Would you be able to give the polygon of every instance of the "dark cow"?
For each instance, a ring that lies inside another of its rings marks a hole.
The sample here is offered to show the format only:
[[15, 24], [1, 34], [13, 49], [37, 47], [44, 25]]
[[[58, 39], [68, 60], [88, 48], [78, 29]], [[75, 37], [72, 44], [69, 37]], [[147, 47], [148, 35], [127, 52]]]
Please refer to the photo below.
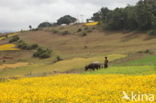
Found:
[[85, 67], [85, 71], [89, 70], [90, 69], [91, 70], [100, 69], [101, 65], [99, 62], [95, 62], [90, 64], [86, 66]]

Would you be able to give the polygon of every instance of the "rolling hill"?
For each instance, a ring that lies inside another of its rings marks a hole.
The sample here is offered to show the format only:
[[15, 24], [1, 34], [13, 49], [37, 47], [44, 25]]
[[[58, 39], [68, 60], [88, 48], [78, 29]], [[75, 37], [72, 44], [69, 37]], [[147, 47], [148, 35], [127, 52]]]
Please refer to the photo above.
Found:
[[[53, 74], [53, 72], [63, 72], [72, 70], [81, 71], [82, 71], [84, 66], [91, 62], [98, 61], [103, 62], [102, 59], [98, 59], [110, 55], [125, 55], [132, 59], [126, 59], [120, 60], [123, 58], [117, 58], [116, 61], [128, 62], [129, 61], [137, 59], [143, 58], [150, 55], [155, 55], [156, 45], [155, 47], [156, 39], [154, 36], [147, 35], [146, 33], [135, 32], [119, 31], [108, 31], [104, 30], [99, 26], [86, 26], [82, 24], [74, 24], [76, 25], [62, 26], [44, 28], [34, 31], [23, 31], [15, 33], [14, 34], [18, 35], [20, 38], [30, 44], [35, 43], [44, 48], [48, 48], [54, 51], [51, 58], [45, 59], [41, 59], [33, 58], [32, 55], [34, 51], [35, 50], [1, 51], [0, 52], [0, 58], [7, 56], [12, 58], [11, 60], [9, 59], [5, 61], [5, 64], [15, 64], [19, 62], [25, 63], [29, 64], [27, 66], [14, 68], [10, 69], [5, 69], [1, 70], [0, 75], [4, 76], [7, 75], [7, 76], [12, 75], [26, 75], [31, 74], [38, 75], [49, 74]], [[64, 59], [64, 64], [61, 64], [69, 68], [64, 69], [60, 69], [63, 67], [59, 63], [57, 64], [61, 66], [55, 66], [54, 60], [55, 61], [57, 56], [59, 56]], [[5, 39], [0, 41], [0, 45], [4, 45], [8, 43], [11, 37]], [[84, 59], [85, 63], [80, 63], [79, 67], [78, 65], [72, 66], [74, 62], [80, 62], [82, 61], [78, 59], [80, 58]], [[134, 55], [140, 55], [139, 52], [143, 52], [147, 50], [152, 51], [152, 54], [146, 53], [141, 54], [141, 56], [131, 56]], [[85, 61], [85, 58], [98, 58], [96, 59], [91, 59], [91, 61]], [[112, 61], [111, 65], [114, 65], [114, 63], [120, 64], [122, 62], [116, 62]], [[66, 64], [67, 60], [72, 61]], [[0, 64], [4, 64], [2, 59]], [[122, 57], [125, 58], [127, 57]], [[74, 61], [71, 60], [76, 60]]]

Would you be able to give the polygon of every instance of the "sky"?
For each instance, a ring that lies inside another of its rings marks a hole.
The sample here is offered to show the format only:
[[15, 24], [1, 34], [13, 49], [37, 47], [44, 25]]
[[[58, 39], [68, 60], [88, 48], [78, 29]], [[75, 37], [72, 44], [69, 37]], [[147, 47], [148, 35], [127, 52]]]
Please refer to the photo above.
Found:
[[139, 0], [0, 0], [0, 32], [6, 32], [23, 30], [27, 30], [30, 24], [34, 28], [35, 28], [42, 22], [48, 21], [49, 22], [55, 22], [61, 17], [65, 15], [69, 15], [73, 16], [77, 18], [81, 21], [83, 21], [88, 18], [90, 18], [93, 14], [94, 13], [100, 10], [101, 7], [108, 7], [109, 9], [113, 9], [117, 7], [124, 7], [128, 5], [134, 5]]

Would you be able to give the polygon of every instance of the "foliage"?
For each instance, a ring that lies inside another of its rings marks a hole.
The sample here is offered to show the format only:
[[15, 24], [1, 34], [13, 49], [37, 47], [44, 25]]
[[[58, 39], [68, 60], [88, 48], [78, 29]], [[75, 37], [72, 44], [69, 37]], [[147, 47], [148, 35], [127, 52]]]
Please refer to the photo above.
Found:
[[80, 27], [77, 31], [77, 32], [81, 32], [82, 30]]
[[9, 43], [17, 42], [17, 41], [21, 39], [17, 36], [13, 36], [9, 41]]
[[39, 28], [50, 27], [54, 24], [52, 24], [48, 22], [42, 22], [44, 23], [40, 23], [38, 27]]
[[55, 34], [60, 33], [58, 32], [60, 31], [56, 30], [51, 31]]
[[151, 30], [147, 33], [151, 35], [156, 35], [156, 30], [154, 28], [153, 30]]
[[67, 31], [64, 31], [60, 34], [65, 35], [70, 34], [70, 32], [66, 30]]
[[131, 61], [126, 62], [119, 65], [156, 65], [156, 61], [155, 63], [156, 59], [156, 56], [152, 56], [154, 55], [150, 56], [144, 58]]
[[25, 41], [21, 40], [17, 43], [18, 48], [25, 50], [30, 50], [37, 49], [39, 47], [38, 44], [27, 44]]
[[[155, 66], [147, 66], [146, 64], [142, 66], [126, 66], [129, 65], [135, 65], [133, 64], [129, 63], [125, 66], [126, 65], [122, 66], [116, 66], [110, 67], [107, 69], [101, 69], [97, 71], [91, 71], [84, 73], [87, 74], [119, 74], [134, 75], [145, 75], [152, 74], [156, 74]], [[140, 63], [141, 64], [144, 64], [142, 63], [141, 62], [140, 60]], [[135, 63], [134, 61], [133, 63]]]
[[29, 24], [29, 29], [32, 30], [32, 26], [30, 25]]
[[[141, 0], [134, 6], [132, 6], [128, 5], [127, 7], [123, 8], [117, 8], [113, 10], [108, 10], [107, 8], [103, 8], [98, 12], [93, 15], [92, 19], [96, 21], [100, 21], [104, 26], [105, 29], [116, 30], [142, 30], [147, 30], [156, 29], [156, 1], [154, 0]], [[152, 32], [152, 34], [156, 34], [154, 33]]]
[[82, 33], [81, 34], [82, 37], [87, 36], [87, 33], [84, 32]]
[[38, 48], [37, 51], [32, 55], [35, 57], [42, 58], [40, 59], [49, 58], [51, 55], [52, 51], [48, 49], [46, 49]]
[[62, 17], [57, 20], [57, 24], [59, 25], [64, 24], [70, 25], [68, 24], [76, 22], [77, 19], [69, 15], [66, 15]]

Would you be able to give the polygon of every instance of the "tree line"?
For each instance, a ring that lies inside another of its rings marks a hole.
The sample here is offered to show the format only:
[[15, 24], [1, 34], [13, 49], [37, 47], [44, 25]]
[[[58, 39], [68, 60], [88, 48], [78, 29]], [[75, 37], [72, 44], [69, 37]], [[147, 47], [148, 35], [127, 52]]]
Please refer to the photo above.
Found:
[[69, 15], [66, 15], [58, 19], [56, 23], [43, 22], [39, 24], [38, 28], [41, 28], [55, 26], [64, 24], [68, 25], [77, 21], [77, 19], [76, 18]]
[[150, 29], [151, 33], [152, 33], [156, 34], [156, 0], [141, 0], [134, 6], [128, 5], [127, 7], [123, 8], [117, 8], [113, 10], [111, 10], [105, 7], [103, 8], [99, 11], [93, 14], [92, 20], [101, 22], [101, 23], [105, 29], [114, 30], [132, 30], [149, 31]]

